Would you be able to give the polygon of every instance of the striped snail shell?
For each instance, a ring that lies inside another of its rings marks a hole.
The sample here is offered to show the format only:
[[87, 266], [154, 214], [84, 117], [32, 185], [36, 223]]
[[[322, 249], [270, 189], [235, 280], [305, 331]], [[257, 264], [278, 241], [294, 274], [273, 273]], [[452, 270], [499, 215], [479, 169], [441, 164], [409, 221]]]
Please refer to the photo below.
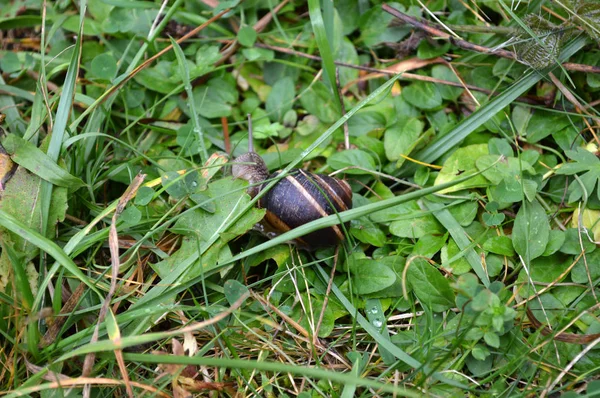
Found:
[[[352, 205], [352, 190], [346, 181], [324, 175], [316, 174], [297, 169], [293, 169], [258, 200], [258, 207], [266, 209], [266, 215], [261, 223], [265, 231], [280, 234], [319, 218], [350, 209]], [[240, 156], [233, 161], [232, 172], [234, 178], [242, 178], [255, 185], [248, 188], [248, 192], [252, 197], [256, 196], [267, 184], [266, 180], [276, 177], [279, 172], [269, 175], [266, 165], [261, 157], [256, 152], [251, 151]], [[344, 229], [340, 224], [309, 233], [295, 240], [295, 243], [301, 247], [309, 250], [336, 245], [344, 239]], [[346, 229], [350, 228], [349, 223], [345, 223]]]

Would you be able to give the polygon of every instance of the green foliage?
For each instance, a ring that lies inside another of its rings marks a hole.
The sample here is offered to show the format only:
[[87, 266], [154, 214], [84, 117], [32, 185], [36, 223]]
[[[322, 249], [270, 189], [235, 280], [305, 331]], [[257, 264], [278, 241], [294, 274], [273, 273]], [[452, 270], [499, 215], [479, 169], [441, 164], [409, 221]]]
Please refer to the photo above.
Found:
[[[135, 397], [149, 391], [170, 395], [269, 396], [552, 396], [577, 390], [592, 396], [600, 387], [590, 379], [600, 364], [595, 347], [556, 341], [546, 331], [580, 337], [600, 332], [598, 303], [600, 274], [600, 166], [596, 128], [600, 79], [590, 68], [600, 63], [600, 6], [594, 0], [474, 1], [400, 1], [383, 5], [378, 1], [240, 2], [136, 2], [90, 0], [81, 3], [14, 1], [3, 7], [0, 22], [4, 40], [0, 54], [0, 330], [0, 362], [6, 365], [0, 387], [9, 396], [69, 396], [80, 392], [67, 389], [91, 380], [91, 396], [127, 395], [126, 371]], [[247, 182], [231, 178], [228, 161], [248, 150], [248, 114], [252, 115], [254, 146], [271, 172], [298, 167], [347, 180], [353, 192], [353, 208], [277, 235], [263, 222], [266, 212], [247, 193]], [[431, 23], [470, 43], [514, 51], [519, 62], [490, 53], [476, 53], [440, 37], [427, 37], [385, 11], [386, 6]], [[305, 251], [291, 244], [293, 239], [337, 224], [347, 239], [339, 247]], [[546, 328], [543, 333], [528, 320], [526, 306]], [[96, 356], [89, 374], [81, 373], [88, 352]], [[146, 179], [136, 191], [127, 190], [140, 172]], [[203, 28], [185, 40], [178, 39], [202, 24]]]

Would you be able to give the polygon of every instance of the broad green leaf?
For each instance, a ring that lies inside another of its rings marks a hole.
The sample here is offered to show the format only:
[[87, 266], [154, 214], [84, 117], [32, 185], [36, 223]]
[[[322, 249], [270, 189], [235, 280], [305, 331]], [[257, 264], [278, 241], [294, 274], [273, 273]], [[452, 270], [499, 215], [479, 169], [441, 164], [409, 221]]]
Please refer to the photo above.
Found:
[[535, 291], [531, 286], [531, 281], [542, 283], [550, 283], [556, 281], [561, 282], [565, 277], [560, 278], [570, 266], [572, 262], [572, 259], [565, 259], [558, 256], [550, 256], [546, 257], [541, 257], [536, 259], [531, 262], [527, 270], [522, 269], [519, 273], [517, 280], [519, 284], [524, 284], [520, 294], [525, 297], [533, 295], [538, 291], [542, 289], [542, 286], [537, 286]]
[[506, 256], [513, 256], [515, 253], [513, 249], [512, 242], [510, 238], [506, 236], [502, 235], [503, 236], [496, 236], [489, 239], [484, 242], [483, 247], [484, 250], [493, 253]]
[[17, 54], [13, 52], [8, 52], [3, 55], [2, 59], [0, 59], [0, 68], [6, 73], [13, 73], [21, 70], [23, 66]]
[[242, 50], [242, 54], [250, 61], [260, 61], [258, 60], [267, 61], [271, 61], [275, 58], [275, 54], [273, 50], [264, 49], [260, 48], [246, 48]]
[[482, 219], [487, 226], [491, 227], [500, 225], [504, 220], [506, 216], [504, 213], [483, 213], [482, 215]]
[[437, 86], [432, 83], [420, 81], [417, 81], [412, 83], [402, 90], [402, 95], [405, 100], [416, 107], [421, 109], [428, 110], [434, 109], [442, 105], [443, 100], [442, 96], [437, 87]]
[[343, 171], [348, 174], [369, 174], [368, 170], [376, 170], [376, 165], [372, 156], [368, 153], [359, 149], [355, 149], [335, 153], [327, 159], [327, 164], [335, 170], [339, 170], [348, 167], [357, 166], [367, 170], [353, 169], [351, 168]]
[[254, 44], [257, 38], [257, 32], [250, 26], [243, 26], [238, 32], [237, 38], [241, 45], [245, 46], [246, 47], [252, 47]]
[[[358, 65], [360, 62], [357, 51], [352, 42], [346, 37], [344, 37], [337, 52], [336, 59], [337, 62], [344, 62], [348, 64]], [[359, 77], [359, 72], [357, 69], [349, 68], [339, 68], [339, 75], [340, 85], [343, 87], [355, 80]], [[352, 85], [351, 90], [356, 89], [356, 85]]]
[[393, 284], [396, 280], [396, 274], [387, 266], [375, 260], [365, 258], [363, 259], [359, 259], [351, 260], [349, 265], [351, 274], [353, 279], [353, 291], [359, 295], [372, 293], [380, 291]]
[[[389, 14], [383, 11], [379, 5], [368, 8], [367, 12], [361, 15], [359, 19], [360, 40], [365, 46], [370, 47], [378, 44], [382, 42], [398, 42], [410, 32], [410, 28], [403, 26], [389, 26], [393, 17]], [[406, 8], [402, 5], [397, 3], [389, 3], [392, 7], [405, 13]]]
[[551, 230], [550, 232], [548, 244], [542, 256], [549, 256], [560, 250], [560, 249], [564, 243], [566, 236], [565, 232], [558, 230]]
[[503, 202], [504, 203], [515, 203], [524, 200], [524, 193], [528, 200], [533, 198], [537, 190], [537, 184], [533, 181], [528, 179], [520, 180], [520, 175], [514, 175], [505, 178], [496, 186], [491, 186], [490, 189], [491, 196], [494, 200]]
[[9, 281], [12, 281], [19, 299], [23, 301], [27, 310], [32, 310], [34, 299], [34, 294], [37, 294], [37, 289], [39, 274], [36, 270], [32, 262], [26, 263], [24, 255], [19, 255], [14, 249], [11, 244], [0, 238], [0, 247], [3, 251], [0, 255], [0, 291], [4, 291]]
[[433, 214], [437, 220], [443, 225], [459, 248], [464, 252], [464, 257], [474, 271], [486, 287], [490, 284], [489, 278], [483, 266], [481, 257], [472, 246], [472, 241], [484, 238], [486, 232], [480, 224], [474, 223], [470, 226], [470, 230], [462, 227], [450, 211], [444, 209], [442, 204], [436, 202], [424, 201], [429, 209], [436, 210]]
[[196, 109], [200, 115], [207, 118], [226, 117], [231, 115], [232, 110], [232, 106], [237, 100], [238, 94], [234, 86], [224, 79], [218, 78], [213, 78], [205, 85], [194, 88], [193, 93]]
[[357, 112], [355, 116], [348, 121], [350, 135], [361, 137], [373, 131], [383, 131], [387, 123], [386, 117], [383, 113], [376, 110], [367, 109], [360, 112]]
[[243, 284], [236, 280], [230, 279], [225, 282], [224, 286], [224, 290], [225, 296], [229, 304], [232, 305], [241, 297], [249, 292], [248, 288]]
[[396, 275], [396, 279], [393, 284], [383, 289], [371, 294], [365, 295], [368, 297], [384, 299], [382, 298], [399, 298], [403, 296], [403, 286], [409, 293], [411, 290], [410, 286], [403, 282], [403, 273], [405, 265], [405, 258], [401, 256], [396, 255], [392, 256], [387, 256], [376, 260], [380, 263], [390, 268]]
[[499, 348], [500, 346], [500, 342], [499, 338], [497, 334], [493, 332], [486, 332], [484, 335], [484, 341], [490, 346], [495, 348]]
[[567, 127], [571, 126], [572, 122], [569, 117], [557, 112], [551, 112], [540, 110], [536, 110], [528, 121], [526, 132], [527, 140], [532, 143], [538, 142], [546, 137], [562, 130]]
[[543, 254], [548, 244], [550, 229], [548, 218], [544, 209], [537, 201], [530, 202], [524, 202], [516, 216], [513, 228], [512, 239], [515, 250], [527, 263]]
[[357, 239], [361, 242], [369, 244], [378, 247], [383, 247], [387, 239], [386, 234], [378, 227], [373, 223], [365, 218], [357, 220], [353, 221], [351, 226], [350, 233]]
[[155, 65], [143, 69], [134, 76], [134, 80], [141, 85], [150, 90], [163, 94], [169, 94], [178, 87], [181, 83], [178, 72], [174, 74], [173, 65], [170, 61], [160, 60]]
[[[479, 350], [477, 346], [473, 349], [472, 354], [466, 357], [465, 363], [472, 374], [477, 377], [484, 376], [489, 373], [492, 368], [493, 364], [493, 357], [489, 355], [481, 355]], [[484, 359], [480, 358], [483, 356]]]
[[107, 33], [115, 33], [120, 32], [125, 33], [130, 31], [135, 23], [135, 19], [138, 11], [129, 9], [119, 8], [113, 8], [108, 18], [104, 22], [102, 26], [102, 30]]
[[[378, 330], [384, 338], [390, 339], [390, 334], [387, 326], [386, 317], [380, 299], [368, 299], [365, 303], [365, 313], [369, 322], [370, 322], [372, 326]], [[389, 352], [379, 345], [379, 352], [385, 364], [390, 365], [395, 362], [395, 357]]]
[[450, 42], [431, 43], [427, 40], [422, 40], [419, 44], [417, 51], [417, 57], [421, 59], [429, 59], [444, 55], [450, 48], [451, 44]]
[[590, 254], [585, 252], [585, 260], [582, 256], [573, 268], [571, 272], [571, 278], [573, 282], [588, 285], [597, 281], [600, 276], [600, 250], [596, 250]]
[[[320, 296], [315, 296], [304, 293], [299, 296], [302, 303], [298, 302], [294, 308], [290, 316], [306, 329], [311, 331], [311, 324], [313, 328], [315, 326], [322, 313], [323, 319], [318, 334], [319, 337], [324, 338], [329, 336], [333, 330], [336, 317], [333, 309], [333, 305], [326, 305], [323, 311], [323, 298]], [[307, 314], [304, 309], [312, 308], [311, 314]]]
[[476, 160], [476, 165], [479, 170], [485, 170], [483, 173], [484, 177], [489, 180], [492, 184], [497, 185], [504, 179], [513, 178], [521, 174], [521, 170], [529, 173], [533, 175], [536, 173], [531, 164], [521, 159], [510, 157], [501, 157], [497, 155], [483, 155]]
[[323, 123], [333, 123], [339, 118], [340, 114], [334, 98], [325, 85], [321, 82], [317, 81], [308, 88], [300, 98], [303, 109], [304, 107], [308, 113], [314, 115]]
[[353, 0], [340, 0], [335, 2], [336, 9], [342, 22], [343, 31], [344, 35], [348, 35], [354, 31], [357, 28], [358, 20], [360, 16], [359, 8], [359, 4]]
[[455, 218], [459, 225], [465, 227], [470, 225], [474, 221], [478, 211], [478, 203], [475, 201], [468, 201], [463, 203], [449, 207], [448, 210], [451, 215]]
[[[25, 240], [33, 246], [36, 250], [40, 249], [52, 256], [57, 262], [98, 295], [101, 295], [94, 283], [82, 272], [68, 255], [52, 240], [45, 237], [38, 232], [30, 228], [24, 223], [0, 208], [0, 227], [5, 231], [9, 231], [14, 235], [18, 234], [21, 239]], [[6, 244], [5, 237], [9, 234], [2, 233], [0, 237]], [[30, 250], [26, 255], [31, 256], [33, 250]]]
[[116, 75], [117, 71], [117, 62], [111, 54], [107, 53], [104, 53], [99, 55], [94, 58], [91, 64], [91, 70], [92, 76], [99, 79], [111, 81]]
[[568, 228], [564, 233], [565, 237], [562, 245], [560, 248], [560, 252], [567, 254], [577, 255], [582, 252], [582, 247], [588, 253], [590, 253], [596, 249], [596, 245], [588, 240], [585, 235], [583, 231], [580, 232], [578, 227], [576, 228]]
[[528, 305], [537, 319], [545, 323], [554, 324], [564, 319], [573, 310], [569, 309], [566, 309], [564, 305], [551, 293], [545, 293], [540, 295], [538, 299], [530, 301]]
[[405, 217], [401, 220], [393, 221], [390, 225], [390, 232], [396, 236], [417, 239], [429, 234], [436, 234], [445, 232], [442, 226], [432, 215], [428, 214], [429, 215], [419, 216]]
[[[437, 64], [432, 67], [432, 76], [436, 78], [441, 80], [445, 80], [457, 83], [460, 83], [460, 81], [456, 75], [451, 69], [446, 66], [442, 64]], [[456, 100], [461, 94], [464, 90], [461, 88], [449, 86], [442, 84], [437, 86], [441, 96], [447, 100]]]
[[375, 222], [380, 223], [385, 223], [395, 221], [396, 219], [403, 218], [412, 213], [420, 211], [420, 209], [416, 201], [411, 201], [394, 206], [390, 207], [386, 209], [375, 212], [369, 215], [370, 219]]
[[432, 258], [438, 251], [442, 249], [448, 237], [448, 234], [438, 235], [434, 235], [428, 234], [421, 237], [414, 246], [413, 255], [420, 255], [428, 258]]
[[294, 81], [289, 77], [285, 77], [277, 81], [273, 87], [267, 99], [265, 106], [270, 119], [274, 122], [283, 122], [283, 117], [292, 107], [294, 98], [296, 94], [295, 90]]
[[134, 203], [139, 206], [144, 206], [148, 205], [153, 198], [155, 194], [155, 192], [152, 188], [145, 186], [143, 186], [138, 189], [138, 191], [134, 200]]
[[221, 57], [219, 51], [219, 47], [215, 45], [210, 46], [208, 45], [204, 45], [198, 49], [195, 59], [196, 67], [189, 72], [192, 77], [198, 77], [207, 73], [214, 69], [214, 65]]
[[598, 199], [600, 199], [600, 191], [595, 188], [600, 182], [600, 161], [594, 154], [583, 148], [578, 148], [575, 150], [566, 150], [565, 152], [568, 157], [575, 161], [569, 163], [563, 164], [556, 171], [557, 174], [570, 175], [585, 172], [579, 179], [570, 183], [568, 191], [569, 195], [568, 202], [571, 203], [578, 201], [583, 197], [586, 201], [590, 198], [593, 191], [596, 190]]
[[421, 303], [429, 307], [436, 312], [440, 312], [448, 309], [454, 307], [454, 295], [447, 279], [443, 277], [439, 270], [432, 266], [425, 260], [421, 258], [413, 258], [413, 260], [408, 259], [407, 264], [408, 269], [407, 274], [408, 281], [412, 287], [415, 294]]
[[[31, 229], [40, 232], [42, 227], [41, 220], [41, 211], [39, 198], [40, 186], [42, 180], [38, 177], [28, 172], [23, 168], [19, 167], [13, 176], [7, 184], [0, 200], [0, 210], [8, 213]], [[48, 231], [54, 234], [55, 227], [58, 222], [64, 220], [67, 208], [67, 189], [62, 187], [56, 187], [53, 191], [49, 212], [48, 225]], [[30, 243], [19, 234], [15, 234], [11, 232], [2, 231], [0, 234], [0, 239], [11, 244], [18, 253], [26, 254], [25, 263], [36, 257], [38, 253], [37, 248]]]
[[9, 134], [2, 140], [2, 144], [6, 151], [10, 154], [13, 161], [41, 178], [57, 186], [73, 189], [78, 188], [86, 184], [78, 178], [73, 176], [59, 166], [47, 155], [41, 150], [32, 144], [14, 134]]
[[398, 161], [397, 166], [398, 168], [404, 161], [402, 155], [407, 156], [415, 147], [418, 143], [418, 139], [423, 131], [424, 123], [414, 117], [409, 119], [404, 119], [386, 129], [384, 139], [385, 152], [387, 157], [390, 161]]
[[[163, 279], [176, 274], [180, 275], [179, 279], [183, 283], [199, 276], [231, 258], [232, 254], [228, 246], [223, 241], [219, 241], [215, 244], [209, 247], [203, 242], [199, 244], [196, 239], [185, 237], [182, 241], [181, 247], [167, 258], [163, 260], [151, 265], [154, 271]], [[185, 264], [189, 257], [198, 251], [199, 247], [205, 249], [204, 255], [199, 259], [186, 268], [182, 268], [182, 264]], [[172, 297], [168, 297], [163, 303], [171, 302]]]
[[465, 257], [465, 254], [460, 249], [454, 240], [455, 239], [450, 238], [447, 245], [443, 247], [441, 252], [442, 264], [445, 270], [449, 270], [452, 274], [457, 275], [462, 275], [472, 270], [471, 266]]

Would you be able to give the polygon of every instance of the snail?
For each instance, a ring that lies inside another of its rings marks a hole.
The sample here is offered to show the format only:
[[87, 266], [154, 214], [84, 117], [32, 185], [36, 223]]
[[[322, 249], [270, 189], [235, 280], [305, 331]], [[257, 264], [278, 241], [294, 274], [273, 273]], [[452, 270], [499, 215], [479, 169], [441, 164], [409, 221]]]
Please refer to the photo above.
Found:
[[[352, 192], [348, 183], [340, 179], [320, 174], [316, 174], [299, 169], [292, 169], [287, 176], [281, 179], [267, 192], [258, 199], [258, 207], [266, 210], [266, 214], [261, 223], [261, 228], [269, 235], [278, 235], [317, 219], [326, 216], [350, 209], [352, 205]], [[277, 176], [280, 172], [270, 174], [264, 160], [254, 151], [251, 120], [249, 116], [249, 137], [248, 152], [232, 160], [232, 173], [234, 178], [241, 178], [247, 180], [250, 185], [247, 192], [253, 198], [260, 193], [270, 180]], [[311, 250], [335, 245], [344, 240], [344, 229], [340, 224], [309, 233], [296, 239], [294, 243], [305, 249]], [[346, 230], [350, 226], [346, 223]]]

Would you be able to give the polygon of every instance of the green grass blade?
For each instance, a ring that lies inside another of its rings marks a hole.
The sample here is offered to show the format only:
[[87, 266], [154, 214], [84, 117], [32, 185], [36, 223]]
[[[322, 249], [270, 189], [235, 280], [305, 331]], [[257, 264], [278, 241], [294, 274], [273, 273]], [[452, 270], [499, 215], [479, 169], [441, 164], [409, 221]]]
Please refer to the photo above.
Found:
[[170, 37], [170, 40], [177, 58], [179, 65], [179, 69], [182, 80], [184, 84], [187, 95], [187, 102], [191, 115], [191, 119], [194, 127], [194, 131], [198, 136], [201, 152], [201, 161], [203, 165], [206, 162], [208, 158], [207, 150], [205, 145], [203, 129], [200, 123], [196, 109], [194, 97], [190, 80], [190, 75], [188, 65], [184, 54], [178, 43]]
[[31, 310], [34, 299], [27, 276], [26, 265], [23, 261], [23, 258], [15, 251], [13, 247], [4, 242], [0, 241], [0, 245], [3, 251], [5, 251], [12, 266], [14, 271], [16, 286], [26, 310]]
[[[80, 12], [80, 22], [79, 31], [65, 79], [56, 114], [47, 152], [48, 157], [55, 162], [58, 161], [63, 141], [65, 136], [68, 119], [71, 114], [76, 83], [79, 72], [79, 64], [81, 55], [83, 32], [84, 17], [86, 12], [86, 2], [82, 1]], [[42, 233], [46, 235], [48, 227], [48, 218], [52, 195], [53, 185], [47, 181], [43, 181], [41, 185], [40, 196], [42, 217], [41, 228]]]
[[472, 243], [469, 239], [468, 235], [458, 222], [444, 206], [443, 204], [426, 201], [425, 206], [433, 211], [433, 214], [436, 218], [450, 234], [460, 249], [465, 252], [465, 258], [485, 286], [489, 287], [490, 281], [486, 271], [484, 268], [480, 257], [475, 250], [471, 247]]
[[86, 185], [83, 181], [72, 175], [62, 168], [46, 154], [36, 146], [14, 134], [10, 134], [1, 142], [4, 148], [10, 154], [13, 161], [44, 180], [55, 185], [74, 189]]
[[94, 284], [90, 282], [88, 277], [82, 273], [80, 269], [75, 264], [57, 244], [46, 238], [39, 233], [30, 229], [23, 223], [4, 211], [0, 209], [0, 225], [10, 231], [20, 236], [50, 255], [60, 263], [64, 267], [82, 282], [89, 286], [92, 290], [100, 295], [100, 293]]
[[[25, 131], [27, 126], [25, 122], [21, 117], [19, 113], [15, 103], [12, 97], [8, 95], [0, 95], [0, 108], [6, 116], [6, 122], [10, 131], [22, 136]], [[10, 90], [20, 90], [16, 88], [8, 86], [0, 74], [0, 87], [3, 91]]]
[[[339, 110], [339, 104], [341, 104], [338, 90], [337, 89], [334, 58], [327, 33], [327, 29], [324, 22], [321, 10], [320, 0], [309, 0], [308, 2], [310, 18], [321, 58], [325, 75], [334, 95]], [[329, 21], [331, 25], [334, 21]], [[332, 12], [330, 17], [333, 17]], [[326, 2], [330, 0], [323, 0]]]

